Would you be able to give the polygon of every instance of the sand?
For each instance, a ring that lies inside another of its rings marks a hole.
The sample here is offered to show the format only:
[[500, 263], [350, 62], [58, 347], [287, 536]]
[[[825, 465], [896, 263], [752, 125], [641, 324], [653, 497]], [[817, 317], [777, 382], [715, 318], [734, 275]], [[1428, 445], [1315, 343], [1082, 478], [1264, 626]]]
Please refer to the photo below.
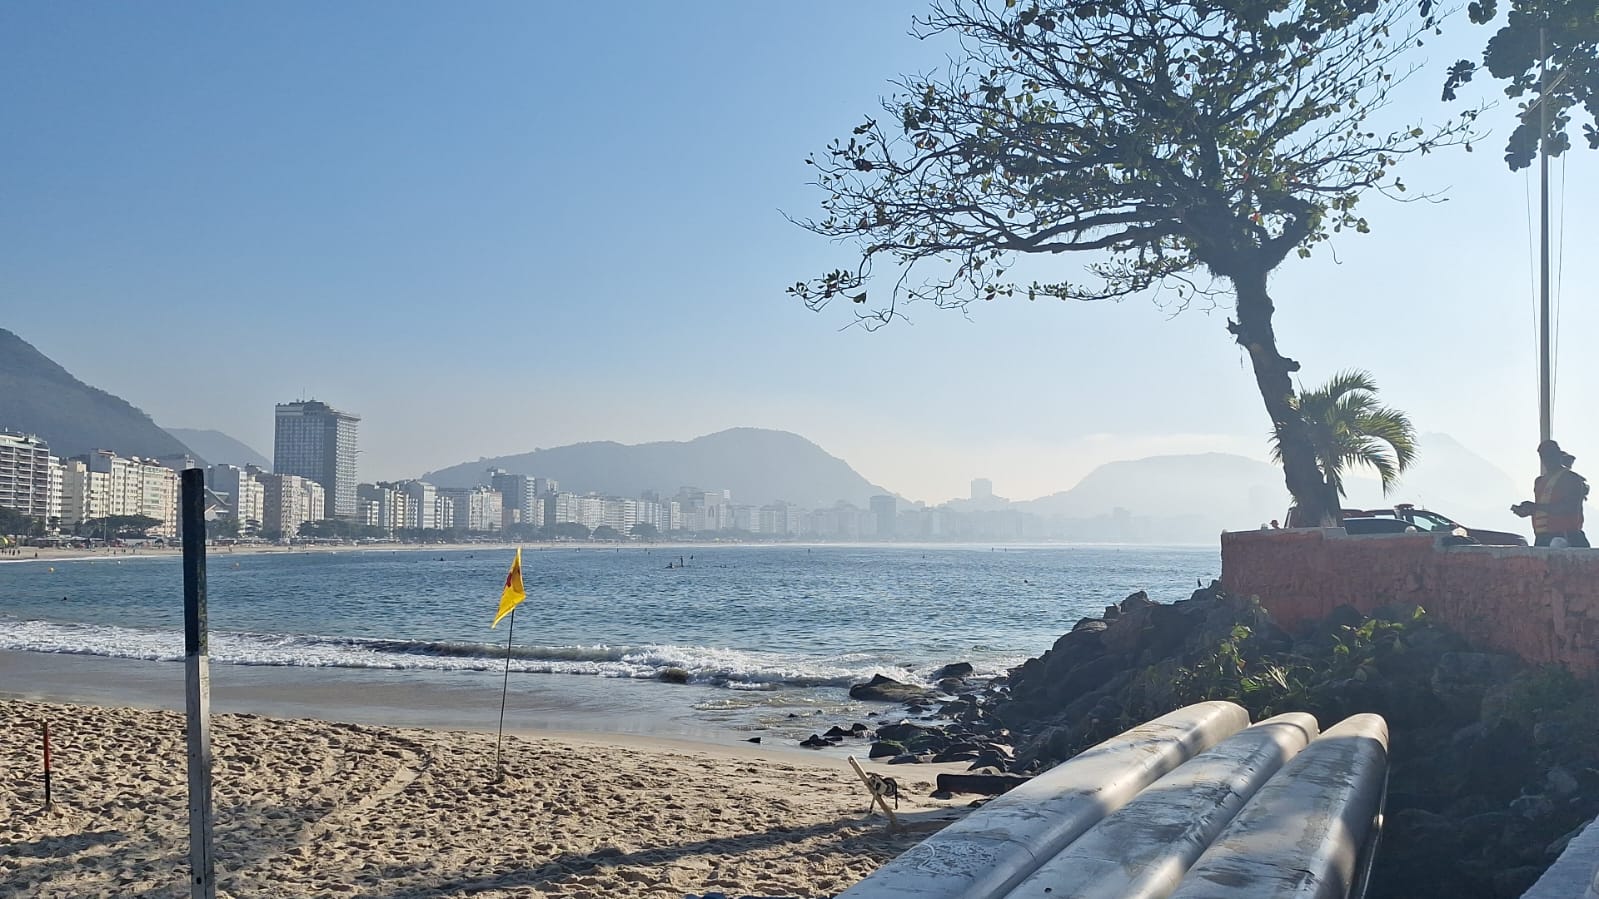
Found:
[[[874, 768], [898, 778], [911, 795], [901, 803], [907, 832], [890, 834], [881, 816], [866, 816], [866, 795], [852, 772], [841, 763], [792, 753], [672, 744], [660, 740], [506, 735], [504, 782], [493, 784], [495, 735], [237, 715], [213, 716], [215, 855], [219, 896], [520, 897], [678, 897], [717, 889], [736, 895], [821, 897], [841, 891], [958, 815], [965, 806], [927, 799], [934, 771], [904, 766]], [[52, 897], [186, 897], [189, 870], [184, 716], [171, 712], [0, 699], [0, 895]], [[42, 811], [39, 720], [50, 720], [54, 757], [54, 807]]]

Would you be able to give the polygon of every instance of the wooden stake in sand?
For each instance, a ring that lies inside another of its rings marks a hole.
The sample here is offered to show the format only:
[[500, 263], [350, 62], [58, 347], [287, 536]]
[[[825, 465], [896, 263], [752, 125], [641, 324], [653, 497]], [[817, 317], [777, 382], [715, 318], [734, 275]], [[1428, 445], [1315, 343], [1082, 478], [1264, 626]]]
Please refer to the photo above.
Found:
[[884, 797], [873, 788], [871, 781], [853, 756], [848, 756], [847, 760], [866, 788], [873, 801], [878, 805], [889, 819], [891, 829], [897, 831], [902, 829], [897, 817], [887, 803]]
[[181, 504], [184, 598], [190, 845], [190, 899], [215, 899], [212, 829], [212, 757], [209, 736], [209, 687], [206, 594], [206, 533], [204, 515], [204, 470], [193, 468], [181, 472]]
[[509, 669], [512, 651], [512, 637], [514, 633], [514, 614], [516, 606], [526, 599], [526, 594], [521, 569], [521, 548], [517, 552], [506, 578], [499, 607], [490, 629], [496, 627], [500, 620], [510, 615], [511, 623], [508, 633], [504, 677], [502, 681], [502, 701], [496, 747], [494, 783], [503, 780], [504, 774], [501, 764], [501, 744], [503, 740], [503, 726], [508, 688]]
[[42, 729], [43, 771], [44, 807], [48, 810], [52, 804], [51, 761], [51, 750], [49, 724], [47, 720], [41, 721]]

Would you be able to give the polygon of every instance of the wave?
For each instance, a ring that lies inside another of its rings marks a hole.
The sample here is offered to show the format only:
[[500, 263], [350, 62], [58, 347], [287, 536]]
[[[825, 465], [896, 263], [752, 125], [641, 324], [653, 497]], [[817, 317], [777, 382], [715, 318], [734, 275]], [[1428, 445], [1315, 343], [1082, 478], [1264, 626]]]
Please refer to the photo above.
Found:
[[[780, 653], [663, 644], [620, 646], [599, 644], [555, 646], [518, 645], [510, 651], [510, 669], [519, 672], [643, 679], [671, 679], [738, 690], [773, 690], [784, 688], [846, 687], [881, 674], [906, 682], [926, 684], [927, 678], [906, 669], [877, 662], [859, 653], [824, 660]], [[504, 644], [282, 634], [213, 632], [208, 640], [211, 661], [233, 665], [439, 671], [500, 671], [507, 664]], [[75, 623], [0, 618], [0, 650], [45, 652], [155, 661], [182, 661], [183, 634], [173, 631]]]

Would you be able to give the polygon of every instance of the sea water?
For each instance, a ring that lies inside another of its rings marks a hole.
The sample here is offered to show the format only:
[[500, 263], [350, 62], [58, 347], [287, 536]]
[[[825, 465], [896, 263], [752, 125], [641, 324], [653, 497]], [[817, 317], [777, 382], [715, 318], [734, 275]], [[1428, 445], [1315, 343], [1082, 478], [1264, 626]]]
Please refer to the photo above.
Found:
[[[246, 554], [211, 549], [208, 568], [209, 646], [214, 681], [279, 697], [240, 707], [282, 712], [281, 701], [300, 697], [290, 712], [351, 719], [480, 726], [505, 670], [508, 638], [513, 705], [537, 713], [540, 726], [698, 733], [701, 729], [801, 733], [813, 712], [858, 718], [867, 708], [848, 699], [847, 687], [878, 674], [925, 685], [943, 663], [969, 661], [980, 675], [996, 675], [1045, 650], [1077, 620], [1142, 589], [1164, 602], [1185, 597], [1220, 571], [1214, 548], [695, 545], [691, 547], [529, 547], [522, 556], [527, 598], [511, 620], [489, 629], [512, 553], [506, 550], [429, 551], [425, 549]], [[175, 557], [103, 556], [91, 560], [0, 564], [0, 650], [170, 663], [183, 659], [181, 563]], [[0, 691], [28, 694], [49, 693], [14, 662]], [[454, 711], [467, 696], [475, 712]], [[114, 679], [114, 665], [91, 669]]]

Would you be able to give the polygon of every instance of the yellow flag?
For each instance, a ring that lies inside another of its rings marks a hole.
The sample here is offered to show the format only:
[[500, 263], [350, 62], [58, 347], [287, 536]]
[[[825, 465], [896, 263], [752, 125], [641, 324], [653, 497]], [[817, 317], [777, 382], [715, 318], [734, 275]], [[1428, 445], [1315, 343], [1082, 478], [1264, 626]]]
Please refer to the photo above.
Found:
[[496, 627], [500, 620], [513, 611], [526, 597], [522, 576], [521, 565], [521, 552], [519, 547], [506, 579], [498, 611], [490, 628]]

